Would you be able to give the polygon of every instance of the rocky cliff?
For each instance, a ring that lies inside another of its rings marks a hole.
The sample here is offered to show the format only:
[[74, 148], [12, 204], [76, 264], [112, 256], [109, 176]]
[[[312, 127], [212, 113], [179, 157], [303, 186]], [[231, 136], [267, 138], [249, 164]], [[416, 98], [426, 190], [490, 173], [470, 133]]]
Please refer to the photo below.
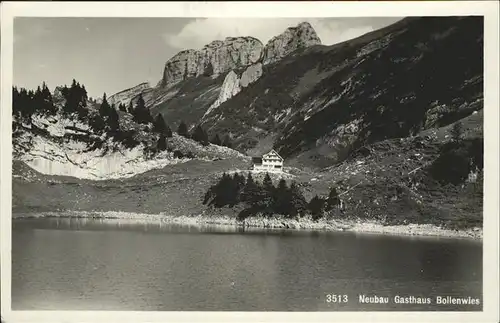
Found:
[[263, 45], [258, 39], [251, 37], [228, 37], [224, 41], [216, 40], [205, 46], [200, 50], [186, 50], [180, 52], [166, 62], [161, 85], [169, 87], [170, 86], [191, 77], [197, 77], [202, 75], [216, 77], [233, 69], [248, 66], [254, 64], [260, 60], [262, 56]]
[[274, 37], [267, 43], [264, 49], [263, 64], [269, 64], [278, 61], [298, 49], [321, 44], [321, 41], [312, 26], [307, 22], [303, 22], [294, 27], [287, 28], [284, 33]]
[[242, 72], [241, 77], [232, 70], [227, 74], [220, 90], [219, 95], [217, 99], [204, 114], [204, 117], [208, 115], [224, 102], [228, 100], [237, 94], [245, 88], [256, 81], [261, 77], [263, 73], [262, 65], [260, 62], [250, 66]]
[[137, 99], [139, 93], [142, 93], [147, 106], [151, 108], [153, 114], [162, 113], [170, 125], [175, 126], [182, 120], [190, 124], [198, 122], [221, 104], [258, 80], [264, 74], [264, 64], [276, 62], [298, 49], [318, 44], [320, 41], [311, 25], [305, 22], [293, 27], [288, 28], [282, 34], [271, 39], [265, 47], [258, 39], [251, 37], [229, 37], [222, 41], [218, 40], [212, 42], [197, 50], [192, 49], [181, 51], [166, 62], [162, 78], [155, 87], [151, 88], [144, 83], [111, 96], [111, 102], [121, 102], [126, 104]]
[[145, 82], [138, 85], [128, 89], [122, 91], [115, 94], [111, 96], [107, 99], [109, 104], [114, 104], [117, 106], [120, 104], [125, 104], [127, 107], [130, 101], [130, 100], [136, 97], [140, 94], [151, 90], [151, 85], [147, 82]]

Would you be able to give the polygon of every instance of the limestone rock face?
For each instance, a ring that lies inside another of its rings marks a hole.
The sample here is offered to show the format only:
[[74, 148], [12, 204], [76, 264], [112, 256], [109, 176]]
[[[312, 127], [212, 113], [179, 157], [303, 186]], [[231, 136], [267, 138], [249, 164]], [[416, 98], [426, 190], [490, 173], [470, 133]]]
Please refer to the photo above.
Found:
[[183, 50], [166, 62], [161, 85], [168, 87], [188, 78], [202, 75], [216, 77], [229, 71], [251, 65], [261, 60], [263, 48], [263, 44], [258, 39], [251, 37], [228, 37], [224, 41], [216, 40], [205, 46], [200, 50]]
[[208, 115], [211, 112], [221, 104], [241, 91], [240, 82], [239, 76], [235, 72], [231, 70], [226, 76], [224, 80], [223, 84], [220, 90], [219, 95], [217, 99], [209, 108], [206, 112], [204, 116]]
[[110, 105], [114, 104], [117, 106], [120, 104], [124, 104], [127, 106], [131, 100], [140, 94], [152, 88], [150, 86], [149, 82], [145, 82], [133, 87], [122, 91], [115, 94], [107, 98], [107, 100]]
[[292, 52], [298, 49], [321, 44], [321, 41], [312, 26], [307, 22], [303, 22], [295, 27], [288, 28], [281, 34], [272, 38], [266, 45], [264, 49], [263, 64], [269, 64], [275, 62], [288, 55]]
[[248, 67], [242, 74], [240, 78], [232, 69], [226, 76], [224, 82], [220, 90], [219, 95], [217, 99], [209, 108], [206, 112], [204, 116], [206, 116], [223, 103], [240, 92], [244, 88], [258, 80], [262, 75], [263, 71], [261, 62]]
[[250, 66], [243, 72], [241, 76], [240, 83], [241, 87], [246, 87], [257, 80], [261, 77], [263, 73], [262, 65], [260, 62], [258, 63]]

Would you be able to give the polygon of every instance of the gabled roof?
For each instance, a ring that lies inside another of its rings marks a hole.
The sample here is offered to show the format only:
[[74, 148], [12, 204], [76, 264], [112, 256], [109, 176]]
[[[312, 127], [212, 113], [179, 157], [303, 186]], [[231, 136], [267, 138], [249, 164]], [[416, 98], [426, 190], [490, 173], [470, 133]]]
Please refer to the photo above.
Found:
[[282, 161], [284, 160], [273, 148], [272, 150], [268, 152], [269, 153], [262, 155], [264, 156], [271, 155], [269, 154], [274, 154], [278, 156]]

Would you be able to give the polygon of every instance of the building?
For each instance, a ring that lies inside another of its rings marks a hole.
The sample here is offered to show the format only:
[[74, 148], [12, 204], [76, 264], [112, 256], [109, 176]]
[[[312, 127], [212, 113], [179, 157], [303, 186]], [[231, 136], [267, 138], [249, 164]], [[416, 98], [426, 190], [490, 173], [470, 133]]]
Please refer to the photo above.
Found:
[[253, 166], [253, 170], [256, 170], [272, 172], [281, 172], [283, 169], [283, 164], [284, 160], [275, 150], [271, 150], [271, 151], [261, 157], [252, 158]]

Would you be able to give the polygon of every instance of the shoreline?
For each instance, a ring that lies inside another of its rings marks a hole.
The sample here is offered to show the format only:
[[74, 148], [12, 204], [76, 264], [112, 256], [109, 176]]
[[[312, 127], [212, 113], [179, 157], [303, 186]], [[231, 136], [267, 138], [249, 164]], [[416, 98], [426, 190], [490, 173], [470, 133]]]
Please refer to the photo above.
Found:
[[261, 217], [250, 218], [240, 221], [228, 216], [170, 216], [163, 213], [157, 214], [143, 214], [139, 213], [110, 211], [104, 212], [72, 211], [59, 212], [21, 213], [12, 213], [12, 219], [57, 218], [115, 219], [128, 220], [145, 223], [158, 222], [165, 224], [171, 224], [197, 226], [232, 226], [237, 228], [270, 229], [278, 229], [300, 231], [349, 232], [363, 234], [392, 235], [394, 236], [458, 238], [482, 241], [483, 237], [483, 228], [475, 228], [464, 230], [457, 230], [445, 229], [435, 225], [427, 224], [385, 225], [376, 221], [346, 220], [324, 220], [314, 221], [308, 217], [297, 219], [286, 219], [282, 217], [265, 218]]

